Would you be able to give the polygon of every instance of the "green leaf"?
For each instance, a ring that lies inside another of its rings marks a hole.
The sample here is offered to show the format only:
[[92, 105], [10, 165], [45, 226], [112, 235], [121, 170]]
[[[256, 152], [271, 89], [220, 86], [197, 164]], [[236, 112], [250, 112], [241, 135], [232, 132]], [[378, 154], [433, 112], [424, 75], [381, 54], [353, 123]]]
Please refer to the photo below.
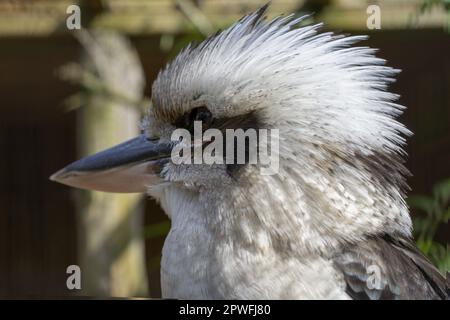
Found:
[[444, 223], [448, 223], [450, 219], [450, 206], [445, 213], [444, 212], [442, 222]]
[[417, 247], [426, 255], [428, 255], [431, 249], [432, 244], [432, 240], [427, 239], [419, 238], [416, 242]]
[[170, 229], [170, 222], [168, 221], [164, 221], [159, 223], [148, 225], [144, 227], [144, 237], [150, 239], [165, 236], [167, 235]]
[[434, 197], [438, 200], [440, 204], [447, 204], [447, 203], [450, 199], [450, 178], [447, 179], [436, 184], [433, 188], [433, 193]]
[[436, 201], [432, 198], [427, 196], [419, 195], [408, 196], [407, 202], [410, 207], [424, 211], [429, 216], [430, 216], [434, 213], [433, 212], [437, 205]]

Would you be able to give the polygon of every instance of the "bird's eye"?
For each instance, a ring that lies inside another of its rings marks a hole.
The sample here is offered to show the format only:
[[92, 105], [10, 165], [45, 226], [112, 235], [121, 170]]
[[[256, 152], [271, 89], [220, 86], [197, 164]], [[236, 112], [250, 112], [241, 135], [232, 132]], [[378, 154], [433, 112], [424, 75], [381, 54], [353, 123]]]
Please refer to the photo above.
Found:
[[189, 112], [184, 115], [179, 119], [175, 122], [176, 127], [182, 127], [189, 130], [189, 131], [193, 131], [194, 127], [194, 121], [202, 121], [202, 130], [208, 129], [211, 125], [213, 121], [213, 116], [206, 106], [202, 106], [193, 109]]
[[190, 116], [191, 122], [192, 123], [195, 121], [201, 121], [204, 127], [208, 127], [211, 125], [212, 121], [212, 115], [210, 111], [205, 107], [203, 106], [204, 107], [193, 108], [195, 109], [191, 110]]

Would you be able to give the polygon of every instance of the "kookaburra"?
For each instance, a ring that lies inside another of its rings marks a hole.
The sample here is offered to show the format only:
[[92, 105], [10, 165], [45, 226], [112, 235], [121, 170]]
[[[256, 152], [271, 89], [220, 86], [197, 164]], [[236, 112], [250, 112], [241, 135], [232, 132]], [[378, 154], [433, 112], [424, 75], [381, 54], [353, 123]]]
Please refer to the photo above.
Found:
[[[406, 170], [403, 164], [405, 138], [410, 132], [396, 120], [404, 108], [394, 102], [398, 97], [386, 90], [398, 70], [385, 66], [385, 61], [374, 56], [375, 49], [352, 46], [366, 37], [320, 33], [321, 24], [299, 27], [302, 18], [287, 16], [268, 21], [263, 16], [266, 10], [265, 6], [243, 18], [227, 29], [196, 45], [190, 45], [162, 70], [153, 84], [151, 104], [142, 124], [142, 135], [117, 146], [73, 163], [52, 176], [52, 180], [76, 187], [113, 192], [146, 192], [158, 201], [171, 220], [171, 228], [164, 245], [161, 264], [162, 297], [197, 299], [445, 299], [450, 297], [449, 283], [412, 243], [410, 213], [405, 202]], [[258, 165], [230, 163], [218, 164], [177, 164], [171, 161], [171, 150], [178, 142], [170, 138], [176, 128], [192, 129], [194, 121], [200, 121], [204, 129], [279, 129], [279, 168], [276, 174], [262, 175]]]

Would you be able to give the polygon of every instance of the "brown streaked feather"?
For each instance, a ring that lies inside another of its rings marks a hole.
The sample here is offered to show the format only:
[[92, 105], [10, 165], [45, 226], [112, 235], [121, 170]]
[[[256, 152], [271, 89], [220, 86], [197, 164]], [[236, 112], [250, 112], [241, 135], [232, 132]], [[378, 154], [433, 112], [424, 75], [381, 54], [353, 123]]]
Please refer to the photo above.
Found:
[[[448, 282], [422, 253], [414, 246], [410, 240], [401, 237], [396, 238], [386, 235], [380, 235], [368, 239], [359, 243], [347, 246], [337, 255], [333, 259], [336, 266], [342, 272], [347, 286], [346, 290], [350, 297], [357, 299], [450, 299], [450, 287]], [[369, 286], [370, 277], [379, 276], [380, 287]], [[379, 269], [380, 273], [376, 275], [370, 272], [374, 267]]]

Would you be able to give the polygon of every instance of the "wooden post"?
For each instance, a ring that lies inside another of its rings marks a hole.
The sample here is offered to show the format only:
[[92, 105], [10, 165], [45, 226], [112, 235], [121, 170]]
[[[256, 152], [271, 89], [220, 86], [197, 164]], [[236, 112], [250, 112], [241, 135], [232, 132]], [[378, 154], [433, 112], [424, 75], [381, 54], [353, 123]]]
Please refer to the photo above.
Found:
[[[77, 196], [79, 251], [82, 279], [82, 295], [95, 296], [135, 297], [148, 295], [144, 248], [142, 196], [137, 194], [115, 194], [99, 192], [79, 191]], [[80, 93], [82, 105], [78, 112], [78, 131], [79, 155], [83, 156], [94, 153], [123, 141], [139, 134], [139, 122], [141, 113], [138, 102], [143, 100], [144, 75], [137, 55], [126, 39], [116, 33], [96, 31], [92, 33], [82, 32], [78, 37], [86, 51], [78, 70], [78, 82], [82, 84], [85, 90]]]

